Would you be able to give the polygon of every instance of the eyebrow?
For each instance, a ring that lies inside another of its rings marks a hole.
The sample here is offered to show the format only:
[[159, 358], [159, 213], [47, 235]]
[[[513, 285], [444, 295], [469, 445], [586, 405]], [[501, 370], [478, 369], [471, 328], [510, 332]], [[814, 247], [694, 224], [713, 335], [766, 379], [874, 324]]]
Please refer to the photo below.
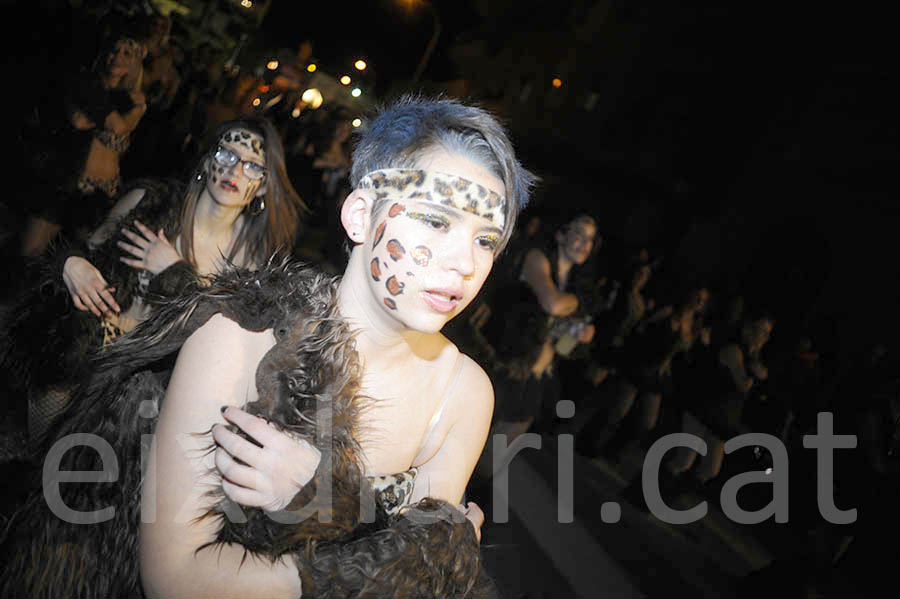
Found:
[[237, 150], [242, 149], [232, 143], [234, 142], [226, 142], [221, 140], [217, 142], [219, 146], [233, 152], [239, 156], [242, 160], [255, 163], [262, 167], [265, 167], [265, 160], [264, 155], [265, 151], [263, 148], [263, 157], [253, 155], [251, 151], [244, 149], [251, 155], [246, 156]]
[[[433, 202], [425, 201], [420, 203], [438, 211], [456, 221], [462, 220], [462, 210], [446, 206]], [[487, 229], [500, 235], [503, 235], [503, 230], [495, 225], [483, 225], [481, 229]], [[466, 214], [470, 214], [484, 218], [479, 215], [466, 212]]]

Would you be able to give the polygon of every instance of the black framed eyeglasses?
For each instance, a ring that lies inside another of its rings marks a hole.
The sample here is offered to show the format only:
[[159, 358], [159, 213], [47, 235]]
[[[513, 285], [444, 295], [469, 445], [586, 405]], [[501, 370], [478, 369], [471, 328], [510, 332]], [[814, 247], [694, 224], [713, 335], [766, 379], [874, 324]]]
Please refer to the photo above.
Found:
[[245, 176], [251, 180], [257, 180], [261, 179], [266, 175], [267, 169], [259, 164], [248, 160], [244, 160], [236, 153], [222, 146], [218, 146], [214, 156], [215, 161], [219, 164], [226, 167], [231, 167], [239, 162], [242, 163], [242, 169]]

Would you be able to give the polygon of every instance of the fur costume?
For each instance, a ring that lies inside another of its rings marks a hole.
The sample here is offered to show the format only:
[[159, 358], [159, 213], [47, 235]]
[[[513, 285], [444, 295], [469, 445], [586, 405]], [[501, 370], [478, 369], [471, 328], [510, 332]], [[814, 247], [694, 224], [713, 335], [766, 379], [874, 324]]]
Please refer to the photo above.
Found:
[[[218, 543], [241, 543], [247, 551], [273, 560], [288, 553], [294, 558], [301, 574], [304, 597], [417, 597], [438, 598], [491, 597], [496, 591], [481, 566], [479, 548], [472, 526], [455, 506], [429, 498], [399, 515], [391, 515], [376, 501], [373, 522], [361, 521], [374, 490], [362, 470], [360, 448], [354, 435], [367, 400], [359, 395], [360, 368], [351, 331], [336, 311], [337, 279], [296, 263], [284, 262], [254, 272], [238, 270], [218, 276], [209, 287], [193, 286], [191, 292], [160, 306], [159, 312], [107, 348], [96, 362], [95, 375], [80, 388], [50, 438], [89, 431], [108, 441], [118, 457], [118, 472], [111, 482], [59, 485], [63, 500], [71, 509], [87, 511], [116, 506], [112, 519], [87, 525], [71, 525], [51, 514], [40, 488], [36, 488], [25, 505], [16, 512], [3, 544], [7, 566], [0, 577], [0, 597], [142, 597], [138, 566], [137, 531], [140, 519], [141, 457], [148, 447], [169, 373], [160, 361], [175, 354], [189, 335], [219, 311], [248, 330], [274, 329], [276, 344], [262, 359], [255, 374], [260, 398], [244, 408], [315, 444], [323, 454], [316, 474], [285, 511], [311, 504], [328, 508], [317, 492], [331, 485], [330, 523], [313, 517], [291, 524], [279, 524], [261, 509], [238, 507], [217, 490], [215, 507], [204, 518], [225, 514], [216, 541], [201, 550], [213, 551]], [[58, 470], [97, 470], [102, 467], [97, 450], [81, 445], [64, 454]]]
[[[120, 241], [130, 241], [116, 227], [114, 235], [93, 250], [85, 244], [65, 239], [55, 241], [47, 256], [39, 260], [40, 278], [34, 286], [24, 291], [3, 323], [4, 339], [0, 340], [0, 360], [6, 368], [16, 372], [15, 383], [26, 392], [74, 381], [86, 368], [89, 356], [102, 345], [104, 332], [100, 319], [91, 313], [74, 307], [62, 278], [63, 267], [68, 257], [83, 256], [99, 270], [110, 285], [116, 288], [115, 297], [123, 312], [128, 310], [138, 294], [151, 303], [156, 299], [174, 295], [186, 287], [197, 275], [186, 262], [179, 262], [152, 278], [148, 289], [141, 291], [141, 271], [121, 262], [122, 251], [116, 244]], [[144, 189], [145, 193], [139, 204], [119, 221], [120, 226], [131, 225], [136, 218], [155, 231], [163, 227], [171, 239], [179, 224], [184, 192], [183, 184], [171, 179], [139, 179], [123, 190], [123, 195], [134, 189]]]

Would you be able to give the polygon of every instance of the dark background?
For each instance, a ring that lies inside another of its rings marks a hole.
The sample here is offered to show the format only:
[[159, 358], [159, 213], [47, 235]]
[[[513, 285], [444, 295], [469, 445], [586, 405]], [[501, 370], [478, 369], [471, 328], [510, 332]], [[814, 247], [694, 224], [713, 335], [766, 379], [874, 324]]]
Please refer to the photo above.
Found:
[[[777, 335], [791, 329], [809, 330], [836, 351], [852, 354], [871, 342], [896, 336], [897, 266], [893, 256], [893, 166], [897, 161], [897, 135], [893, 21], [873, 3], [826, 6], [805, 2], [732, 2], [641, 0], [494, 0], [325, 2], [313, 3], [273, 0], [260, 25], [247, 28], [251, 40], [245, 53], [296, 49], [304, 39], [313, 42], [313, 58], [333, 71], [361, 56], [370, 64], [363, 81], [377, 102], [411, 90], [454, 95], [482, 103], [508, 123], [525, 164], [544, 178], [529, 211], [560, 219], [562, 214], [586, 208], [599, 218], [609, 249], [647, 247], [664, 260], [666, 278], [657, 282], [679, 289], [699, 281], [713, 284], [721, 295], [740, 292], [778, 318]], [[80, 32], [65, 30], [66, 2], [43, 0], [34, 2], [2, 2], [5, 17], [23, 37], [6, 36], [4, 113], [15, 129], [33, 98], [59, 78], [71, 40]], [[410, 81], [434, 31], [435, 14], [442, 26], [437, 44], [419, 81]], [[6, 203], [19, 202], [15, 172], [10, 172]], [[558, 90], [550, 84], [554, 76], [564, 81]]]
[[[781, 320], [777, 330], [811, 329], [823, 343], [852, 354], [872, 340], [897, 334], [892, 208], [895, 198], [892, 169], [897, 157], [892, 22], [874, 4], [834, 5], [794, 2], [539, 1], [469, 1], [433, 2], [443, 28], [419, 87], [451, 89], [494, 108], [510, 124], [526, 164], [544, 177], [533, 211], [573, 211], [583, 206], [600, 216], [605, 236], [629, 247], [647, 245], [664, 256], [672, 286], [705, 280], [732, 292], [738, 289]], [[424, 5], [382, 0], [363, 3], [332, 2], [313, 9], [289, 2], [274, 2], [261, 28], [268, 40], [287, 46], [301, 37], [314, 40], [315, 54], [348, 61], [359, 53], [375, 67], [381, 96], [405, 90], [434, 28], [431, 14]], [[532, 93], [524, 103], [514, 96], [524, 80], [532, 84]], [[597, 95], [591, 111], [584, 108], [586, 93]], [[549, 86], [552, 76], [565, 80], [560, 91]]]

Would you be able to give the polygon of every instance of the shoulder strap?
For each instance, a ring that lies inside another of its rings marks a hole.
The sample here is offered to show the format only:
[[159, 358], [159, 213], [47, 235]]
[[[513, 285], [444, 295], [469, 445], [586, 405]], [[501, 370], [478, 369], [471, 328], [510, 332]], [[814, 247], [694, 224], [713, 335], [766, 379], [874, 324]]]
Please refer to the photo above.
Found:
[[449, 383], [445, 389], [443, 398], [438, 408], [435, 412], [430, 421], [423, 438], [420, 449], [425, 446], [436, 426], [442, 417], [444, 409], [452, 396], [458, 381], [459, 375], [462, 369], [464, 361], [462, 352], [458, 356], [454, 366], [454, 370], [450, 378]]

